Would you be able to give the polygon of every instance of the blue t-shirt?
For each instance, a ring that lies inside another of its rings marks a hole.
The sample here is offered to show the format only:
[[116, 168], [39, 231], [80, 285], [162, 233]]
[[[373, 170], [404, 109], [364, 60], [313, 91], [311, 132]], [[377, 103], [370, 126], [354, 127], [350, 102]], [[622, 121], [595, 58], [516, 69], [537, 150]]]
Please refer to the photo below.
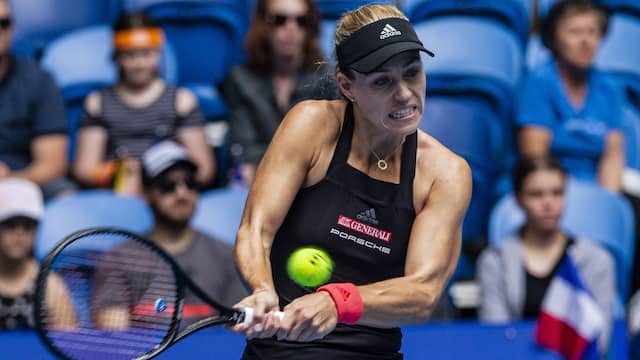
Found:
[[61, 133], [67, 134], [67, 125], [62, 98], [51, 76], [40, 68], [35, 62], [14, 56], [10, 60], [9, 70], [4, 79], [0, 81], [0, 161], [4, 162], [12, 170], [20, 170], [31, 164], [31, 143], [33, 139], [41, 135]]
[[622, 116], [622, 101], [616, 89], [605, 73], [593, 68], [589, 73], [587, 94], [582, 109], [576, 109], [570, 102], [560, 78], [554, 61], [549, 61], [528, 73], [518, 96], [516, 120], [518, 126], [536, 126], [546, 128], [552, 133], [550, 153], [559, 160], [568, 173], [577, 178], [596, 181], [599, 160], [604, 151], [607, 135], [611, 130], [621, 130]]

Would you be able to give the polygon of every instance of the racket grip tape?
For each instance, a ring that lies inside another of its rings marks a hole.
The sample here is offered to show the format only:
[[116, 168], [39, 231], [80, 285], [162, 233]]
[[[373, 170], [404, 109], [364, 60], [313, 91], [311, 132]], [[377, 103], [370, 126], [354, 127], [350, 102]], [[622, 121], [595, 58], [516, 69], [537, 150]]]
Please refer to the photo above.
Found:
[[[250, 324], [253, 320], [254, 316], [254, 309], [248, 307], [243, 309], [245, 315], [242, 323], [246, 324]], [[280, 311], [274, 311], [271, 313], [279, 319], [277, 320], [282, 320], [284, 317], [284, 312]]]

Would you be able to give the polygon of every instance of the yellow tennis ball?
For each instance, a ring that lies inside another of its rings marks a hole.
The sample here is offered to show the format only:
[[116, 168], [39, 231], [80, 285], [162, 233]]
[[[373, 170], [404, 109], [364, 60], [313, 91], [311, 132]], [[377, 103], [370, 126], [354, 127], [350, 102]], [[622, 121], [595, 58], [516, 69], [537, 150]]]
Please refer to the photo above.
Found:
[[287, 263], [287, 271], [290, 278], [299, 285], [307, 287], [316, 287], [326, 283], [331, 277], [333, 269], [333, 262], [327, 252], [321, 249], [313, 247], [303, 247], [294, 251], [289, 257]]

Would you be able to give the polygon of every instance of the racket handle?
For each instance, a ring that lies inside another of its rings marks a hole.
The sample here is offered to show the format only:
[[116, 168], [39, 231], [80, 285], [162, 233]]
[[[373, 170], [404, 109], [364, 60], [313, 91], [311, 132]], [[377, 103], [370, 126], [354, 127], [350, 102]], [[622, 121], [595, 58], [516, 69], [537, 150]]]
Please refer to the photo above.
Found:
[[[248, 308], [243, 308], [243, 310], [245, 314], [243, 323], [245, 324], [249, 324], [253, 321], [254, 313], [254, 309], [252, 308], [246, 307]], [[280, 311], [272, 311], [271, 313], [279, 319], [277, 320], [282, 320], [284, 317], [284, 312]]]

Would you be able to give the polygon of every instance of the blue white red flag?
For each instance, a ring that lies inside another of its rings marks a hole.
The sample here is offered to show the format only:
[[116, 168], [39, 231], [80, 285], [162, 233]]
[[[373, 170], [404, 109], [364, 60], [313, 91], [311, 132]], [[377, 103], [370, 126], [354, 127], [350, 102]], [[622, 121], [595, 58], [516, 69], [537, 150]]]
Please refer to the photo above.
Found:
[[569, 256], [564, 257], [544, 296], [535, 336], [538, 344], [563, 355], [567, 359], [574, 360], [598, 359], [598, 338], [604, 329], [604, 318], [601, 310], [590, 293], [584, 286], [573, 262]]

